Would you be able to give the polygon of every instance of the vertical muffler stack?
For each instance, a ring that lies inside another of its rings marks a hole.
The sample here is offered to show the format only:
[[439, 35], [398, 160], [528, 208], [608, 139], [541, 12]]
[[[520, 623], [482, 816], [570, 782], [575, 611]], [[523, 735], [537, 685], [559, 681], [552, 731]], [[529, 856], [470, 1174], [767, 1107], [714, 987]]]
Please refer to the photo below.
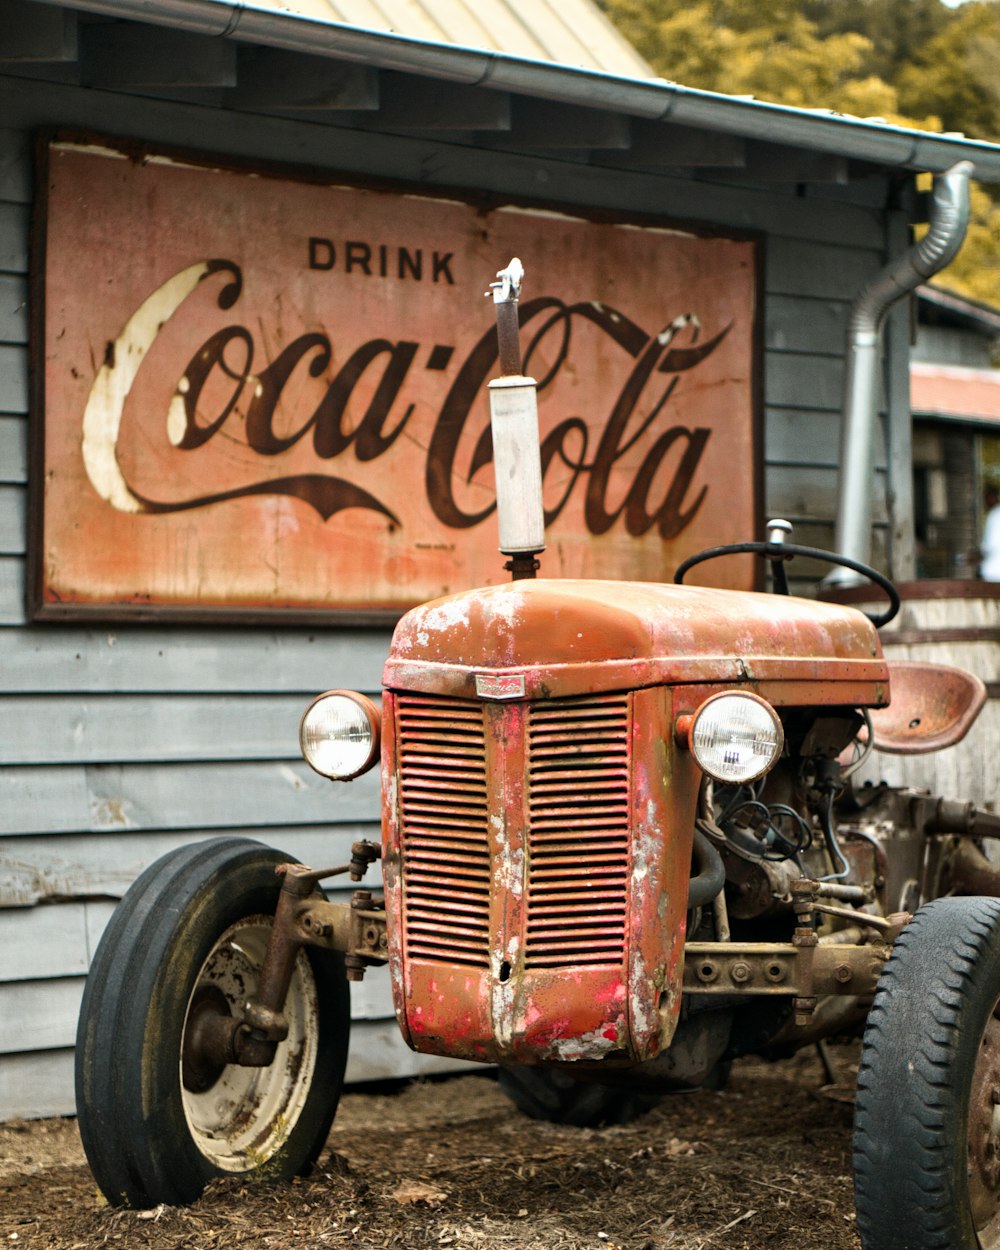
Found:
[[490, 286], [496, 314], [501, 376], [488, 383], [496, 483], [500, 552], [509, 557], [505, 566], [514, 579], [534, 577], [539, 565], [537, 557], [544, 549], [544, 515], [537, 407], [536, 380], [522, 375], [519, 336], [518, 303], [524, 270], [519, 259], [514, 258]]

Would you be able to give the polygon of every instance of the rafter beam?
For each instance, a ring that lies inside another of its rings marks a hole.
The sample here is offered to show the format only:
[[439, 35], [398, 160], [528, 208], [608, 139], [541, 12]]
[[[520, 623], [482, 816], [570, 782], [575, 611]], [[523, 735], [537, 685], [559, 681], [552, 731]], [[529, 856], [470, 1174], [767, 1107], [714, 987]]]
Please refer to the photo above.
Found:
[[232, 43], [179, 30], [157, 29], [155, 39], [150, 37], [149, 27], [138, 23], [118, 22], [89, 26], [84, 29], [83, 52], [83, 75], [86, 82], [104, 88], [120, 89], [232, 87], [236, 85], [236, 47]]
[[305, 56], [299, 53], [263, 47], [246, 47], [239, 50], [237, 84], [231, 93], [230, 102], [237, 108], [282, 108], [292, 110], [350, 110], [359, 111], [376, 110], [379, 106], [379, 74], [374, 67], [353, 63], [333, 61], [327, 58]]

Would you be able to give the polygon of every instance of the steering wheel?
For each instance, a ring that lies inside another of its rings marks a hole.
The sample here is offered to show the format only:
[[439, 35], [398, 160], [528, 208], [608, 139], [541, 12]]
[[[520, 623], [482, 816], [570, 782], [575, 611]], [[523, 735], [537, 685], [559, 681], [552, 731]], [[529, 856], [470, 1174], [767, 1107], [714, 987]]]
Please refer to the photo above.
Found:
[[[815, 548], [788, 543], [780, 541], [738, 543], [711, 548], [696, 554], [683, 562], [674, 573], [674, 584], [683, 584], [686, 573], [697, 565], [723, 556], [739, 554], [754, 554], [771, 562], [776, 594], [789, 594], [783, 563], [794, 556], [812, 558], [859, 573], [886, 593], [889, 601], [889, 608], [880, 614], [864, 613], [876, 628], [880, 628], [895, 618], [900, 608], [900, 596], [892, 582], [870, 566], [847, 557]], [[771, 533], [790, 532], [791, 526], [786, 522], [771, 522], [768, 528]]]

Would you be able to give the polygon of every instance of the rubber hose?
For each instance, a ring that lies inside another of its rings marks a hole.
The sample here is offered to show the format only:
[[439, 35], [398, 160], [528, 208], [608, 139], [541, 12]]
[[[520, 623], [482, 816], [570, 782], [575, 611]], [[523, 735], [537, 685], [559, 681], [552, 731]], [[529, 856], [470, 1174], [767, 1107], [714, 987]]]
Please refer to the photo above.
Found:
[[693, 856], [699, 871], [696, 876], [692, 877], [689, 885], [688, 910], [707, 905], [714, 900], [723, 888], [725, 883], [725, 869], [721, 856], [706, 836], [696, 827], [694, 833]]

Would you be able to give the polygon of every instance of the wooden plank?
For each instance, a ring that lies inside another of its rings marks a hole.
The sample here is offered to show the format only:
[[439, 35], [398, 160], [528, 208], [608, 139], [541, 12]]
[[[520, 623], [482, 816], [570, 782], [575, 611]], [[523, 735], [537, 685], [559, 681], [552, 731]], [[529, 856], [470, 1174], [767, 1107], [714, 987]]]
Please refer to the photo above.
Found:
[[28, 373], [27, 350], [22, 344], [0, 344], [0, 414], [26, 414], [28, 410]]
[[846, 157], [824, 152], [812, 152], [797, 148], [751, 142], [748, 146], [746, 167], [741, 176], [755, 181], [803, 184], [808, 183], [828, 183], [844, 185], [848, 182], [848, 161]]
[[28, 288], [26, 279], [17, 276], [0, 274], [0, 342], [15, 344], [26, 344], [28, 335]]
[[[13, 981], [0, 984], [0, 1055], [29, 1051], [43, 1051], [73, 1045], [85, 981], [85, 975], [71, 977]], [[367, 972], [365, 981], [352, 987], [352, 1020], [390, 1023], [398, 1036], [392, 1004], [387, 967]], [[393, 1075], [383, 1067], [380, 1075]], [[380, 1079], [366, 1077], [354, 1079]]]
[[25, 131], [12, 129], [5, 126], [0, 126], [0, 201], [25, 204], [30, 203], [32, 196], [32, 183], [30, 154], [31, 150], [30, 137]]
[[82, 977], [35, 981], [0, 983], [0, 1054], [53, 1049], [73, 1044], [84, 982]]
[[0, 947], [5, 953], [1, 979], [10, 982], [86, 975], [98, 940], [115, 907], [113, 901], [64, 903], [17, 910], [0, 910]]
[[[473, 188], [479, 195], [508, 194], [511, 185], [534, 187], [550, 202], [589, 204], [630, 213], [652, 213], [669, 222], [699, 221], [724, 227], [737, 222], [740, 230], [758, 230], [792, 239], [850, 239], [855, 246], [877, 250], [883, 245], [880, 218], [865, 207], [812, 197], [802, 198], [769, 188], [711, 186], [689, 180], [613, 169], [599, 175], [591, 165], [569, 161], [553, 164], [547, 158], [454, 146], [420, 138], [386, 135], [331, 126], [302, 127], [286, 119], [255, 116], [251, 125], [236, 111], [207, 112], [199, 106], [131, 98], [125, 103], [130, 129], [145, 141], [189, 148], [195, 132], [206, 150], [230, 153], [236, 158], [298, 162], [342, 177], [345, 171], [426, 183], [428, 168], [433, 168], [436, 187]], [[64, 85], [0, 78], [0, 114], [8, 127], [29, 130], [48, 125], [61, 126], [69, 116], [79, 128], [114, 133], [121, 130], [122, 102], [112, 92], [101, 93]], [[25, 225], [21, 247], [28, 239]]]
[[[831, 521], [836, 515], [838, 472], [835, 467], [806, 467], [778, 465], [766, 467], [765, 474], [766, 514], [792, 520]], [[877, 474], [872, 493], [873, 520], [878, 523], [887, 522], [887, 510], [884, 471]]]
[[0, 666], [0, 691], [8, 693], [47, 692], [190, 692], [245, 693], [251, 684], [263, 692], [299, 692], [309, 697], [326, 689], [345, 687], [367, 692], [380, 690], [382, 669], [388, 652], [389, 635], [381, 631], [329, 630], [322, 633], [299, 630], [278, 631], [162, 629], [146, 625], [130, 629], [86, 630], [63, 626], [5, 632], [2, 637], [3, 662]]
[[71, 695], [9, 696], [5, 701], [5, 713], [0, 723], [0, 757], [5, 765], [18, 764], [161, 762], [295, 758], [298, 752], [298, 724], [310, 700], [300, 694], [278, 695], [249, 694], [241, 696], [77, 696]]
[[105, 90], [157, 87], [234, 87], [237, 81], [236, 46], [231, 42], [219, 39], [208, 39], [196, 33], [166, 28], [157, 29], [154, 38], [146, 24], [123, 21], [115, 23], [85, 27], [81, 60], [84, 80]]
[[507, 93], [443, 80], [420, 79], [415, 76], [383, 71], [380, 80], [378, 113], [364, 123], [393, 130], [458, 131], [467, 130], [508, 131], [512, 128], [511, 98]]
[[378, 109], [380, 76], [373, 66], [340, 62], [322, 57], [312, 57], [278, 48], [242, 47], [238, 51], [237, 85], [231, 93], [231, 103], [238, 108], [280, 107], [290, 109], [367, 111]]
[[26, 620], [25, 605], [25, 563], [23, 558], [15, 556], [0, 556], [0, 626], [22, 625]]
[[27, 482], [27, 422], [23, 417], [0, 415], [0, 483], [21, 484]]
[[819, 355], [841, 356], [844, 350], [850, 309], [850, 304], [845, 300], [812, 299], [802, 296], [786, 296], [772, 294], [768, 297], [766, 309], [765, 346], [770, 351], [804, 352]]
[[[0, 555], [20, 555], [24, 553], [26, 544], [26, 492], [22, 486], [0, 485]], [[0, 368], [2, 368], [2, 359], [0, 359]]]
[[[30, 214], [26, 204], [0, 202], [0, 271], [13, 274], [23, 274], [28, 272], [28, 253]], [[0, 116], [4, 115], [2, 104], [0, 104]], [[4, 410], [1, 403], [0, 410]]]
[[112, 833], [128, 830], [196, 829], [224, 831], [235, 826], [265, 828], [284, 823], [329, 824], [378, 818], [378, 770], [340, 787], [315, 773], [303, 762], [265, 762], [177, 765], [14, 766], [0, 770], [0, 834], [62, 833], [96, 831]]
[[0, 62], [20, 62], [24, 63], [74, 61], [77, 55], [77, 14], [71, 11], [25, 0], [0, 0]]
[[774, 236], [768, 243], [766, 269], [766, 287], [768, 294], [800, 295], [849, 301], [853, 300], [880, 267], [880, 254], [874, 251], [862, 250], [861, 246], [837, 245]]
[[[0, 1122], [17, 1118], [29, 1119], [71, 1115], [75, 1113], [73, 1050], [65, 1049], [0, 1056]], [[407, 1047], [394, 1020], [361, 1022], [353, 1027], [346, 1077], [348, 1084], [378, 1080], [471, 1072], [481, 1065], [417, 1054]]]
[[[142, 870], [168, 852], [206, 837], [202, 831], [124, 832], [105, 834], [49, 835], [0, 838], [0, 908], [29, 908], [41, 902], [74, 899], [119, 899]], [[377, 842], [381, 836], [376, 814], [372, 820], [320, 825], [224, 830], [226, 836], [249, 837], [313, 867], [342, 864], [348, 861], [352, 842], [361, 838]], [[370, 869], [364, 882], [377, 890], [382, 879], [377, 864]], [[326, 888], [333, 894], [352, 888], [343, 878], [333, 878]]]
[[765, 401], [770, 407], [786, 406], [812, 412], [818, 410], [840, 412], [843, 403], [844, 361], [840, 356], [818, 356], [786, 352], [767, 352], [765, 360], [765, 375], [764, 379]]
[[69, 1049], [0, 1056], [0, 1121], [15, 1119], [34, 1119], [75, 1114], [73, 1051]]
[[512, 107], [510, 132], [484, 141], [487, 145], [493, 141], [502, 147], [533, 151], [596, 149], [627, 150], [630, 145], [630, 119], [624, 115], [562, 102], [515, 96], [511, 102]]
[[[766, 464], [838, 467], [840, 460], [840, 444], [841, 416], [839, 412], [819, 413], [792, 408], [766, 410], [765, 431]], [[875, 461], [877, 469], [885, 469], [887, 464], [883, 438], [880, 434], [876, 436]]]
[[611, 163], [625, 168], [741, 168], [746, 162], [746, 141], [741, 137], [672, 124], [668, 121], [647, 121], [633, 118], [631, 124], [631, 144], [627, 151], [606, 154]]
[[838, 465], [841, 422], [839, 413], [822, 414], [793, 408], [777, 409], [767, 408], [765, 419], [765, 444], [766, 462], [770, 464], [811, 464], [832, 467]]

